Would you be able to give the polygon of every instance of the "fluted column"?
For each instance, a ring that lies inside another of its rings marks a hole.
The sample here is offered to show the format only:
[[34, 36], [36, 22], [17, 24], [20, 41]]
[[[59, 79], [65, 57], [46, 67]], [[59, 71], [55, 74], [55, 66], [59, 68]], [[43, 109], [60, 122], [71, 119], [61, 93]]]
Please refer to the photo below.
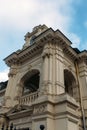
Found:
[[55, 91], [55, 93], [58, 94], [59, 90], [58, 83], [59, 79], [58, 72], [59, 74], [58, 69], [58, 65], [59, 67], [58, 62], [58, 61], [57, 57], [55, 63], [56, 61], [55, 66], [56, 71], [54, 72], [56, 72], [55, 76], [56, 74], [55, 79], [56, 77], [55, 81], [57, 81], [55, 83], [55, 88], [56, 86]]
[[48, 93], [52, 94], [52, 70], [53, 72], [52, 65], [52, 56], [53, 58], [52, 53], [52, 48], [51, 43], [49, 43], [45, 45], [44, 48], [42, 56], [43, 61], [42, 65], [43, 63], [42, 74], [42, 88], [45, 92], [46, 90], [46, 93]]
[[42, 85], [41, 92], [46, 93], [47, 93], [48, 89], [47, 91], [48, 78], [48, 55], [46, 54], [42, 56], [43, 61], [42, 65], [43, 63], [42, 72]]
[[53, 56], [51, 52], [49, 55], [49, 62], [48, 75], [48, 90], [51, 95], [53, 93], [52, 84], [52, 77], [53, 67], [53, 63], [52, 65], [53, 58], [52, 60]]
[[44, 59], [43, 57], [43, 63], [44, 61], [43, 66], [43, 81], [46, 82], [48, 81], [48, 55], [45, 55]]
[[59, 48], [61, 47], [56, 45], [55, 54], [55, 71], [56, 69], [55, 74], [55, 94], [59, 94], [64, 93], [64, 78], [63, 65], [63, 53], [61, 48]]
[[82, 91], [82, 95], [83, 97], [87, 97], [87, 65], [83, 62], [85, 61], [80, 61], [79, 66], [78, 64], [79, 72], [80, 83], [81, 85], [79, 86], [83, 86]]

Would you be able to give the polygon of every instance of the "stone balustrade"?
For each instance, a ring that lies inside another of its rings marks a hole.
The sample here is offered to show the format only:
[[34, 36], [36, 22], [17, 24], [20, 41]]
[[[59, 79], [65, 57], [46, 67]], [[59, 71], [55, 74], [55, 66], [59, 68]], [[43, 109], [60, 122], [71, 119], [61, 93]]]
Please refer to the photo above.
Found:
[[19, 100], [19, 104], [22, 105], [29, 105], [35, 101], [38, 97], [38, 91], [36, 92], [34, 92], [30, 94], [22, 96]]

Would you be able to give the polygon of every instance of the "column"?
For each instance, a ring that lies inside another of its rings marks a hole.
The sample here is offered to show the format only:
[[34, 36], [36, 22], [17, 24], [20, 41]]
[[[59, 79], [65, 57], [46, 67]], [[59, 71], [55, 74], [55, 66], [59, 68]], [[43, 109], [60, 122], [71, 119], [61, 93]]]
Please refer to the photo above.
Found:
[[11, 66], [9, 74], [9, 79], [8, 84], [6, 89], [5, 98], [5, 105], [8, 109], [8, 107], [12, 107], [14, 105], [14, 101], [13, 100], [15, 96], [16, 91], [15, 90], [16, 81], [14, 81], [18, 78], [16, 78], [17, 72], [17, 68], [14, 64], [13, 66]]
[[42, 77], [42, 89], [41, 87], [42, 90], [40, 91], [47, 93], [48, 89], [47, 91], [48, 79], [48, 55], [47, 54], [43, 56], [43, 64]]
[[44, 62], [44, 66], [43, 73], [44, 73], [43, 76], [43, 81], [46, 82], [48, 81], [48, 55], [45, 55], [44, 59], [43, 57]]
[[80, 84], [82, 85], [80, 85], [82, 88], [81, 87], [82, 91], [82, 95], [84, 98], [87, 97], [87, 66], [83, 60], [80, 64], [79, 62], [79, 72]]
[[58, 60], [56, 56], [56, 61], [54, 62], [56, 62], [55, 66], [56, 72], [55, 70], [56, 74], [55, 73], [56, 77], [55, 75], [56, 80], [55, 85], [56, 86], [55, 91], [56, 94], [60, 93], [59, 92], [58, 79], [59, 78], [58, 75], [58, 68], [59, 64], [58, 66]]
[[64, 93], [64, 78], [63, 65], [63, 52], [61, 48], [59, 47], [61, 46], [56, 45], [55, 52], [55, 94], [59, 94]]
[[48, 89], [50, 94], [53, 94], [52, 86], [53, 88], [52, 83], [52, 75], [53, 67], [52, 63], [53, 59], [52, 60], [53, 57], [51, 53], [49, 55], [49, 66], [48, 70], [49, 68], [48, 75]]

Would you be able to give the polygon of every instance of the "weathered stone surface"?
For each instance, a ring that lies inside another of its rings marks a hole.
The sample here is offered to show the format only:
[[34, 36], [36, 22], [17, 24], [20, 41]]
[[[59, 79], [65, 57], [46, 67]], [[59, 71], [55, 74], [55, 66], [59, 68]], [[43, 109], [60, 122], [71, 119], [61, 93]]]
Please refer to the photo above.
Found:
[[[1, 107], [0, 111], [1, 115], [3, 114], [7, 115], [2, 117], [5, 119], [0, 118], [0, 123], [7, 122], [7, 116], [9, 120], [8, 124], [13, 122], [17, 128], [26, 128], [28, 127], [33, 130], [39, 130], [40, 126], [44, 126], [46, 130], [76, 130], [83, 129], [83, 125], [87, 126], [87, 69], [87, 51], [81, 52], [71, 47], [71, 43], [67, 37], [63, 33], [58, 30], [55, 31], [51, 28], [47, 28], [44, 24], [43, 26], [39, 25], [39, 26], [35, 27], [31, 33], [28, 32], [25, 36], [25, 44], [21, 50], [13, 53], [4, 59], [6, 63], [10, 68], [9, 75], [9, 79], [7, 87], [3, 94], [4, 98], [3, 99], [4, 103]], [[81, 120], [84, 114], [85, 120]], [[31, 39], [33, 40], [31, 44]]]

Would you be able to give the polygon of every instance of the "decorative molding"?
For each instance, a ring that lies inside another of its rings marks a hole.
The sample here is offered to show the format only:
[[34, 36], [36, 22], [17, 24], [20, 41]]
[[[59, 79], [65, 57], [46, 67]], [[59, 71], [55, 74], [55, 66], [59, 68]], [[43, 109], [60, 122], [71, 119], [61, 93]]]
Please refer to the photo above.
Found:
[[36, 114], [40, 114], [46, 112], [47, 108], [47, 104], [42, 104], [34, 107], [34, 112], [32, 113]]
[[17, 74], [18, 70], [17, 72], [17, 68], [11, 68], [9, 74], [8, 72], [8, 77], [12, 76], [10, 77], [12, 77]]

